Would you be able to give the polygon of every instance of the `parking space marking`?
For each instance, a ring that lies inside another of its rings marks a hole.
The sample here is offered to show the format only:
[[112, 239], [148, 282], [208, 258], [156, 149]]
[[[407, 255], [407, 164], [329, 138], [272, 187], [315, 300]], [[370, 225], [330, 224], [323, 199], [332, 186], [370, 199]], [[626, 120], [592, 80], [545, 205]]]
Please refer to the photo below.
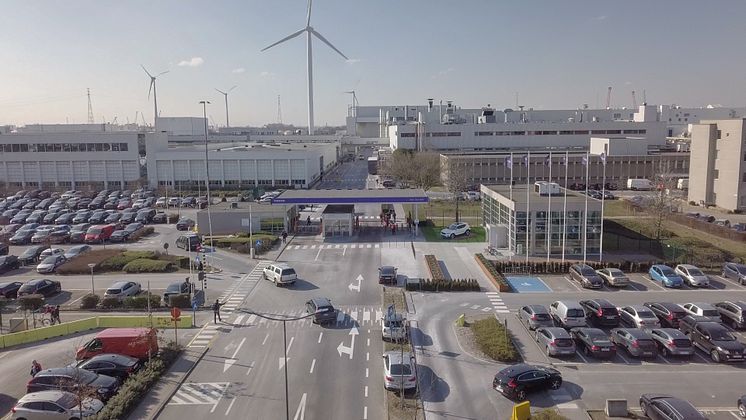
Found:
[[621, 358], [624, 363], [628, 365], [631, 364], [624, 356], [622, 356], [620, 351], [617, 351], [616, 353], [619, 358]]
[[714, 277], [726, 284], [730, 284], [730, 285], [738, 287], [738, 288], [746, 290], [746, 287], [738, 283], [733, 280], [726, 278], [720, 275], [713, 275], [713, 277]]
[[660, 285], [649, 277], [640, 274], [639, 277], [640, 278], [645, 280], [645, 283], [653, 285], [657, 288], [662, 291], [667, 291], [669, 290], [661, 285]]
[[576, 355], [582, 359], [585, 363], [589, 363], [589, 361], [583, 356], [582, 352], [578, 351], [576, 351]]

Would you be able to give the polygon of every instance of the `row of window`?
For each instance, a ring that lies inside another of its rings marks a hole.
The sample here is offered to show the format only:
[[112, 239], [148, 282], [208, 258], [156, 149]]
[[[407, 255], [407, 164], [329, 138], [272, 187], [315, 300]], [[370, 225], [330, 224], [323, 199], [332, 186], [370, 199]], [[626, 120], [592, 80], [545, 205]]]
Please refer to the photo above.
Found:
[[128, 143], [57, 143], [47, 144], [41, 143], [39, 144], [6, 144], [0, 145], [0, 151], [5, 153], [28, 152], [107, 152], [111, 151], [116, 152], [124, 152], [128, 151]]
[[[532, 135], [609, 135], [632, 134], [646, 134], [646, 129], [632, 129], [628, 130], [552, 130], [530, 131], [478, 131], [474, 132], [474, 136], [509, 136]], [[461, 132], [434, 132], [432, 133], [426, 133], [426, 137], [461, 137]], [[417, 135], [414, 133], [399, 133], [400, 138], [413, 138]]]

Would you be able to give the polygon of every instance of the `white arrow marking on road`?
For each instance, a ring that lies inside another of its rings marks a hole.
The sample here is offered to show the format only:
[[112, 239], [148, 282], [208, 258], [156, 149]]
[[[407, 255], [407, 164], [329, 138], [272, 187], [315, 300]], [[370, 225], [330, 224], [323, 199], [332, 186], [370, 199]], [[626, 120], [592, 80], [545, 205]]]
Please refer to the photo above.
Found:
[[359, 334], [357, 327], [353, 327], [348, 334], [352, 336], [351, 345], [348, 347], [341, 343], [340, 344], [337, 349], [340, 357], [342, 356], [342, 353], [347, 353], [352, 360], [354, 350], [355, 336]]
[[231, 367], [235, 364], [237, 360], [236, 357], [242, 346], [246, 340], [246, 338], [243, 338], [237, 347], [232, 356], [230, 359], [226, 359], [224, 363], [224, 373]]
[[361, 284], [363, 280], [364, 279], [362, 275], [358, 275], [357, 279], [356, 277], [357, 285], [351, 282], [348, 286], [349, 290], [353, 291], [354, 290], [358, 292], [362, 291], [361, 290]]
[[[285, 359], [284, 357], [280, 357], [279, 359], [278, 357], [278, 370], [282, 370], [285, 365]], [[288, 361], [292, 358], [288, 357], [287, 358]]]
[[304, 420], [305, 413], [306, 397], [306, 393], [304, 393], [301, 399], [293, 420]]

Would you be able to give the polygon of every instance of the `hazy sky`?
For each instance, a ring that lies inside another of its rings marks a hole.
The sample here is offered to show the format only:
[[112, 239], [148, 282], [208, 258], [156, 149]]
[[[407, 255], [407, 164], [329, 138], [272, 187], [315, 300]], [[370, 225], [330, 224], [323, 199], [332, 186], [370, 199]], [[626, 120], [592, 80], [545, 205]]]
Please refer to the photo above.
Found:
[[[604, 106], [607, 86], [613, 86], [612, 106], [631, 106], [631, 90], [646, 91], [649, 103], [701, 106], [711, 103], [733, 106], [746, 106], [746, 2], [742, 0], [641, 0], [613, 1], [401, 0], [315, 0], [311, 24], [352, 60], [346, 61], [320, 42], [314, 42], [314, 61], [316, 126], [343, 123], [350, 97], [342, 92], [355, 89], [361, 105], [425, 103], [426, 98], [453, 100], [462, 107], [477, 107], [489, 103], [499, 108], [514, 107], [518, 91], [520, 104], [536, 108], [574, 108], [584, 103]], [[237, 0], [233, 1], [155, 0], [3, 0], [0, 15], [0, 124], [85, 122], [87, 114], [86, 88], [91, 88], [95, 121], [133, 120], [137, 111], [144, 112], [147, 121], [153, 121], [153, 104], [147, 97], [149, 80], [140, 67], [142, 63], [153, 72], [171, 70], [157, 81], [161, 116], [201, 116], [200, 98], [214, 102], [207, 111], [220, 126], [226, 122], [222, 96], [213, 90], [239, 85], [230, 95], [232, 125], [261, 125], [277, 121], [277, 95], [281, 95], [283, 122], [306, 125], [305, 35], [262, 53], [260, 49], [305, 26], [306, 0]]]

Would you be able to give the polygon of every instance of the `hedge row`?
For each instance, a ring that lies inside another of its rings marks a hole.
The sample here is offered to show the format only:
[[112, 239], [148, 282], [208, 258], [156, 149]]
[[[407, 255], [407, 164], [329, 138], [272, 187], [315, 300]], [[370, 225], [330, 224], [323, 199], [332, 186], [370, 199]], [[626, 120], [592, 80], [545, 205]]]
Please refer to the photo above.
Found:
[[130, 262], [123, 267], [123, 271], [130, 273], [160, 273], [174, 271], [175, 269], [174, 264], [169, 261], [146, 259], [137, 259]]
[[433, 255], [425, 255], [424, 257], [430, 274], [433, 279], [438, 280], [443, 280], [446, 278], [435, 256]]
[[480, 253], [474, 255], [481, 264], [488, 272], [488, 273], [497, 284], [501, 292], [511, 291], [512, 289], [507, 281], [502, 274], [497, 268], [497, 265], [493, 262], [489, 260]]
[[515, 346], [512, 339], [512, 335], [509, 330], [494, 317], [476, 321], [470, 324], [471, 329], [474, 334], [476, 343], [482, 352], [493, 359], [502, 362], [515, 362], [520, 360], [520, 355]]
[[[121, 299], [113, 297], [104, 298], [100, 303], [100, 307], [106, 309], [115, 309], [119, 308], [136, 309], [145, 309], [148, 305], [148, 298], [147, 294], [140, 294], [142, 295], [128, 297]], [[161, 306], [161, 296], [157, 294], [150, 294], [150, 308], [157, 308]]]
[[234, 251], [249, 254], [253, 241], [254, 245], [258, 239], [263, 244], [257, 248], [255, 247], [257, 253], [261, 254], [270, 250], [279, 242], [279, 238], [273, 235], [263, 234], [254, 234], [250, 239], [247, 234], [243, 233], [236, 236], [221, 238], [216, 238], [213, 242], [216, 247], [223, 248], [229, 248]]
[[[481, 257], [483, 264], [486, 260], [487, 268], [492, 267], [499, 273], [512, 272], [516, 272], [536, 274], [564, 274], [568, 273], [571, 266], [582, 262], [531, 262], [520, 262], [490, 261], [480, 254], [476, 254]], [[605, 268], [616, 268], [626, 272], [647, 272], [652, 265], [657, 264], [665, 264], [673, 267], [678, 263], [674, 262], [637, 262], [625, 261], [620, 263], [616, 262], [607, 262], [603, 263], [597, 262], [585, 262], [595, 270]]]
[[101, 262], [100, 266], [102, 271], [122, 271], [125, 266], [131, 262], [138, 259], [151, 259], [156, 257], [156, 253], [153, 251], [124, 251], [123, 253], [109, 258]]
[[479, 291], [480, 287], [476, 279], [457, 279], [453, 280], [437, 279], [421, 279], [419, 284], [420, 290], [425, 291]]

